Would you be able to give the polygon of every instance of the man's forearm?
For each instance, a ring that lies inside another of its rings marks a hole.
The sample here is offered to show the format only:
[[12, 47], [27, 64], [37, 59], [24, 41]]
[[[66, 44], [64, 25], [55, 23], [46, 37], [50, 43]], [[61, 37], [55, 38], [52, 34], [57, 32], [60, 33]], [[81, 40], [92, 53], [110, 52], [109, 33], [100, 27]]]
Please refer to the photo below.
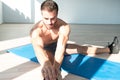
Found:
[[62, 50], [63, 49], [56, 51], [54, 58], [54, 66], [57, 66], [55, 67], [60, 68], [61, 65], [64, 57], [64, 49]]
[[38, 60], [41, 65], [45, 63], [45, 62], [49, 60], [48, 56], [45, 50], [44, 50], [40, 48], [35, 48], [35, 53]]

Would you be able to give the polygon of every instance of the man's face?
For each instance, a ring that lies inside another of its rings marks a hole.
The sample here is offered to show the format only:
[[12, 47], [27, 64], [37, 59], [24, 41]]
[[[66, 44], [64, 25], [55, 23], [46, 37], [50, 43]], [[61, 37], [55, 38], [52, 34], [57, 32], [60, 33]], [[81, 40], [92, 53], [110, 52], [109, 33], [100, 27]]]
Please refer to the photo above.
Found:
[[55, 23], [57, 20], [57, 12], [55, 10], [51, 12], [50, 12], [46, 10], [42, 10], [41, 13], [42, 11], [43, 20], [45, 24], [48, 29], [52, 29], [54, 27]]

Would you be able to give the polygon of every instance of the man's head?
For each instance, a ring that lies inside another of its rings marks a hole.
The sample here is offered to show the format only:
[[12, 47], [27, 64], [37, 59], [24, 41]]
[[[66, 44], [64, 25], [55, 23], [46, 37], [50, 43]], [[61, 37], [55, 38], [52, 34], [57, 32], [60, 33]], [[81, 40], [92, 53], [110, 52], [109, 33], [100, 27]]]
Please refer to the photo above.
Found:
[[41, 10], [49, 10], [47, 11], [51, 12], [55, 10], [58, 14], [58, 6], [56, 2], [52, 0], [48, 0], [44, 1], [41, 5]]
[[53, 28], [55, 23], [57, 20], [58, 11], [58, 7], [57, 3], [52, 0], [48, 0], [44, 1], [41, 5], [41, 13], [43, 17], [43, 20], [47, 27], [49, 29]]

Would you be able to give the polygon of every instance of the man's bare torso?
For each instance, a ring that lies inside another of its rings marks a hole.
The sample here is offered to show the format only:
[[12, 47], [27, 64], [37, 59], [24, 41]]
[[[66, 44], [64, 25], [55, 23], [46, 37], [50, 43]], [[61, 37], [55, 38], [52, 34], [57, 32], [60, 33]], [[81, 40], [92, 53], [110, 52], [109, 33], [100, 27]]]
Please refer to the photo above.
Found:
[[55, 24], [54, 28], [50, 29], [47, 29], [47, 28], [43, 21], [38, 22], [33, 29], [34, 32], [35, 30], [37, 34], [39, 34], [38, 38], [39, 37], [42, 38], [42, 39], [44, 43], [44, 45], [51, 44], [49, 43], [57, 42], [59, 35], [59, 33], [61, 25], [65, 24], [65, 23], [58, 19], [56, 23]]
[[49, 44], [57, 41], [57, 40], [59, 36], [59, 27], [48, 30], [43, 24], [41, 31], [42, 29], [42, 32], [41, 37], [44, 43], [45, 44]]

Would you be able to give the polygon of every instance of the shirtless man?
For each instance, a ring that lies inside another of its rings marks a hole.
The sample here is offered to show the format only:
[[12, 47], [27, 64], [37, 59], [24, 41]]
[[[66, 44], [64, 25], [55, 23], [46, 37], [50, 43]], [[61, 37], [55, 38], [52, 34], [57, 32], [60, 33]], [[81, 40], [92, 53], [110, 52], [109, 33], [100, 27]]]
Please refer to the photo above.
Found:
[[[35, 24], [30, 33], [32, 44], [34, 48], [35, 53], [38, 60], [41, 65], [42, 69], [41, 71], [43, 76], [44, 80], [56, 80], [58, 77], [58, 73], [64, 57], [65, 52], [67, 54], [76, 53], [80, 52], [79, 53], [91, 54], [96, 53], [111, 53], [113, 52], [113, 48], [116, 48], [117, 42], [117, 38], [114, 39], [113, 43], [112, 43], [105, 48], [99, 48], [83, 46], [73, 45], [74, 46], [67, 45], [66, 47], [67, 42], [69, 38], [70, 31], [70, 27], [67, 23], [62, 20], [58, 18], [57, 19], [58, 11], [58, 5], [52, 0], [47, 0], [42, 3], [41, 8], [42, 20]], [[77, 49], [75, 50], [67, 50], [68, 47], [72, 47]], [[112, 45], [115, 44], [115, 46]], [[80, 50], [77, 50], [78, 49]]]

